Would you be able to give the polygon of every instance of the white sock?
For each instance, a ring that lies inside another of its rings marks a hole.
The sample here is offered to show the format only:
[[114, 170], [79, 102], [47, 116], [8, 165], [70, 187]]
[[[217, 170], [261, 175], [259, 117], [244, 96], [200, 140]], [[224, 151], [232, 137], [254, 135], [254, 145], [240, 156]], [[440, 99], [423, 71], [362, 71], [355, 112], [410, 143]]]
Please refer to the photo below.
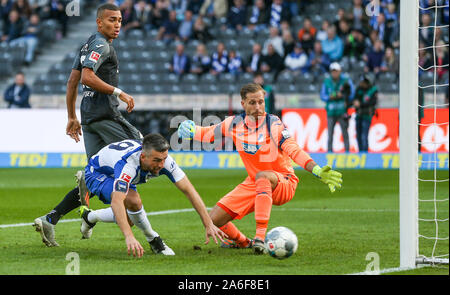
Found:
[[111, 223], [116, 221], [113, 211], [111, 207], [108, 207], [108, 208], [96, 210], [91, 211], [88, 215], [88, 221], [92, 223], [95, 223], [99, 221], [104, 222]]
[[139, 211], [135, 212], [127, 210], [128, 215], [131, 221], [140, 229], [141, 229], [144, 234], [146, 238], [149, 242], [159, 235], [157, 232], [152, 229], [150, 222], [147, 217], [146, 213], [143, 206], [142, 207]]

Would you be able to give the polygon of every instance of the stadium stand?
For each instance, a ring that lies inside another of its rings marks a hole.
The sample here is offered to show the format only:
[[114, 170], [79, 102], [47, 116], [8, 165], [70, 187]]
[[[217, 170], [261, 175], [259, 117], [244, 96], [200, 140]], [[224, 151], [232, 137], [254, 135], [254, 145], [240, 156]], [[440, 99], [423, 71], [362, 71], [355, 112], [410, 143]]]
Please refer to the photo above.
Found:
[[[276, 4], [281, 3], [282, 11], [281, 20], [278, 24], [281, 37], [283, 30], [289, 30], [297, 43], [298, 33], [307, 18], [316, 31], [311, 40], [322, 42], [326, 38], [325, 23], [336, 28], [337, 37], [342, 44], [343, 55], [338, 61], [354, 81], [358, 81], [361, 74], [368, 72], [368, 55], [375, 41], [379, 38], [383, 43], [383, 55], [388, 47], [394, 53], [392, 57], [398, 61], [399, 45], [398, 0], [381, 0], [381, 16], [368, 17], [364, 10], [369, 0], [337, 0], [332, 2], [324, 0], [280, 1], [264, 1], [266, 14], [270, 16], [257, 28], [248, 25], [255, 12], [254, 6], [258, 1], [244, 1], [245, 13], [233, 14], [239, 1], [206, 1], [210, 5], [199, 10], [197, 6], [205, 1], [162, 0], [107, 0], [118, 5], [124, 10], [128, 9], [127, 23], [137, 23], [130, 29], [125, 30], [125, 24], [121, 35], [114, 45], [118, 53], [120, 62], [120, 87], [135, 95], [142, 94], [229, 93], [237, 90], [237, 85], [252, 81], [252, 75], [245, 71], [247, 58], [252, 52], [252, 48], [255, 43], [263, 44], [269, 37], [271, 18], [276, 17]], [[194, 21], [200, 16], [212, 40], [194, 38], [199, 34], [194, 34], [185, 43], [185, 52], [191, 59], [196, 51], [197, 45], [205, 40], [208, 54], [212, 56], [219, 42], [225, 43], [225, 51], [235, 50], [244, 62], [241, 75], [234, 75], [225, 72], [215, 76], [208, 72], [202, 75], [188, 74], [178, 76], [169, 73], [170, 59], [175, 52], [178, 36], [172, 42], [158, 39], [158, 32], [168, 18], [169, 11], [177, 11], [177, 22], [181, 23], [186, 9], [194, 10]], [[272, 72], [264, 73], [266, 82], [273, 85], [276, 93], [318, 93], [327, 71], [316, 74], [306, 69], [302, 75], [294, 75], [284, 69], [278, 76]], [[51, 66], [48, 72], [35, 79], [32, 86], [34, 94], [64, 94], [65, 85], [75, 53], [71, 51], [59, 62]], [[3, 42], [0, 46], [1, 76], [12, 76], [13, 72], [23, 61], [25, 48], [20, 46], [13, 48]], [[398, 69], [390, 68], [384, 55], [380, 66], [371, 71], [375, 76], [381, 92], [390, 93], [398, 92]], [[56, 42], [58, 26], [56, 18], [43, 21], [44, 28], [39, 40], [41, 49], [50, 42]], [[228, 6], [228, 15], [220, 17], [214, 16], [214, 6], [216, 2]], [[442, 28], [438, 37], [448, 43], [448, 28]], [[303, 39], [301, 43], [312, 61], [310, 44]], [[352, 32], [356, 30], [364, 35], [362, 41], [358, 43]], [[233, 22], [243, 23], [242, 28], [229, 26], [229, 17], [233, 17]], [[448, 47], [442, 55], [443, 64], [448, 64]], [[447, 16], [438, 14], [438, 24], [443, 23], [448, 16], [448, 11]], [[361, 45], [362, 53], [358, 55], [351, 50]], [[448, 66], [446, 72], [440, 75], [440, 79], [448, 79]], [[429, 77], [426, 73], [420, 77], [427, 84]], [[431, 5], [426, 1], [421, 1], [422, 5]], [[96, 5], [104, 1], [91, 1]], [[244, 15], [245, 19], [235, 20]]]

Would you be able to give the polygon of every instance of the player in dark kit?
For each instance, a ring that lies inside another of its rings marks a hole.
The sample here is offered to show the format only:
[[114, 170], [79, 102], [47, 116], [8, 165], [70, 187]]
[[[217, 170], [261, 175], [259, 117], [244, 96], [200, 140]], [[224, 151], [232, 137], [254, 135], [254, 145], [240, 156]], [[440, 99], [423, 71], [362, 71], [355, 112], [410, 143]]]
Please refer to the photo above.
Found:
[[[122, 116], [118, 109], [119, 99], [126, 103], [128, 113], [134, 109], [134, 98], [118, 88], [119, 65], [116, 53], [111, 42], [119, 36], [122, 18], [120, 9], [112, 4], [102, 4], [97, 11], [97, 32], [90, 37], [80, 48], [75, 59], [67, 85], [66, 99], [68, 114], [68, 123], [65, 132], [78, 143], [83, 129], [85, 148], [88, 159], [108, 144], [128, 139], [142, 139], [141, 133]], [[54, 228], [60, 218], [89, 200], [89, 193], [86, 188], [84, 177], [84, 171], [78, 171], [76, 175], [78, 186], [68, 193], [62, 201], [49, 213], [34, 220], [36, 231], [40, 232], [43, 243], [50, 247], [59, 246], [55, 239]], [[81, 104], [81, 125], [74, 111], [79, 81], [83, 84], [83, 98]], [[161, 246], [165, 248], [160, 239]]]

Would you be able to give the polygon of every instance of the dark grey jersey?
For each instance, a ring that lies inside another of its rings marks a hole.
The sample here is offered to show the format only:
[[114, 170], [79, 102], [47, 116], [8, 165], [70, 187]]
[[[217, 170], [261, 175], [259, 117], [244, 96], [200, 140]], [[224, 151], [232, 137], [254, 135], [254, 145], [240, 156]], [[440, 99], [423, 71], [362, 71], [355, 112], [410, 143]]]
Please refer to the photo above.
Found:
[[[119, 86], [118, 85], [119, 68], [117, 55], [112, 45], [105, 38], [101, 33], [97, 32], [88, 39], [86, 43], [81, 46], [74, 61], [72, 68], [80, 71], [84, 68], [91, 68], [97, 76], [106, 83], [115, 87]], [[115, 118], [121, 114], [118, 110], [119, 101], [115, 95], [110, 95], [98, 92], [83, 84], [83, 98], [81, 104], [81, 124], [88, 124], [96, 121]]]

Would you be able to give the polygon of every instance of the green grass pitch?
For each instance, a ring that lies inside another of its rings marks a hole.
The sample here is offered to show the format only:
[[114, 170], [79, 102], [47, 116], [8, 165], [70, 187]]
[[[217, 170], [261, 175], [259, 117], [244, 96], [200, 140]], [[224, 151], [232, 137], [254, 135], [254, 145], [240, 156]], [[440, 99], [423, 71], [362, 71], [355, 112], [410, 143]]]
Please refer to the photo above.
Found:
[[[41, 241], [39, 235], [29, 223], [50, 211], [75, 184], [75, 169], [0, 169], [0, 275], [47, 274], [64, 275], [69, 262], [65, 257], [71, 252], [76, 252], [80, 260], [80, 274], [104, 275], [113, 274], [133, 275], [137, 274], [186, 275], [319, 275], [350, 274], [364, 272], [371, 259], [366, 260], [367, 255], [372, 252], [378, 254], [380, 270], [399, 267], [399, 233], [398, 170], [343, 170], [344, 184], [343, 189], [333, 194], [329, 193], [327, 187], [310, 174], [300, 170], [295, 171], [301, 180], [294, 199], [281, 207], [273, 206], [269, 228], [284, 226], [292, 229], [298, 236], [299, 246], [297, 253], [289, 259], [280, 261], [265, 255], [256, 257], [250, 250], [222, 249], [212, 242], [204, 246], [204, 230], [198, 215], [194, 211], [172, 212], [148, 216], [153, 227], [176, 253], [173, 257], [157, 256], [152, 253], [142, 234], [137, 228], [133, 229], [136, 237], [147, 251], [141, 260], [127, 255], [124, 239], [116, 224], [97, 224], [91, 240], [81, 240], [80, 221], [62, 222], [56, 226], [56, 237], [61, 247], [47, 248]], [[246, 177], [246, 170], [185, 170], [208, 207], [213, 207], [218, 199], [231, 190]], [[166, 177], [160, 177], [138, 187], [147, 213], [192, 208], [189, 202]], [[253, 237], [255, 230], [254, 215], [252, 214], [241, 220], [235, 222], [244, 234]], [[442, 267], [427, 267], [398, 274], [449, 274], [448, 266]], [[422, 218], [434, 218], [434, 203], [426, 203], [419, 212]], [[449, 196], [448, 182], [436, 183], [437, 197], [443, 199]], [[426, 183], [420, 186], [421, 196], [433, 199], [434, 183]], [[441, 240], [437, 245], [437, 254], [449, 253], [449, 240]], [[433, 241], [420, 239], [421, 250], [429, 255], [434, 245]], [[439, 203], [438, 217], [448, 216], [449, 201]], [[425, 223], [421, 228], [421, 232], [434, 235], [435, 223]], [[439, 223], [440, 236], [448, 237], [448, 221]], [[106, 207], [95, 197], [91, 202], [91, 207], [95, 209]], [[421, 172], [421, 178], [433, 179], [433, 171]], [[72, 211], [63, 220], [78, 219], [77, 211]], [[448, 171], [437, 171], [438, 179], [448, 178]], [[12, 227], [4, 227], [8, 224], [17, 224]]]

